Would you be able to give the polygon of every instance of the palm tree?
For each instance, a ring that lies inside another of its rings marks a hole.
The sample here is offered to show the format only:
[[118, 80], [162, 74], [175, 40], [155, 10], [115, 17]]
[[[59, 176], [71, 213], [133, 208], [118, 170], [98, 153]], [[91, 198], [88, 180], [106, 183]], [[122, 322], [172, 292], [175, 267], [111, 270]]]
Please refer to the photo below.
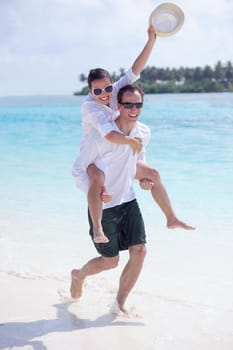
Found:
[[221, 62], [222, 61], [218, 61], [216, 65], [215, 66], [215, 70], [214, 75], [216, 80], [219, 81], [223, 81], [225, 78], [225, 73], [224, 68]]
[[87, 78], [82, 72], [79, 77], [79, 81], [83, 82], [87, 81]]

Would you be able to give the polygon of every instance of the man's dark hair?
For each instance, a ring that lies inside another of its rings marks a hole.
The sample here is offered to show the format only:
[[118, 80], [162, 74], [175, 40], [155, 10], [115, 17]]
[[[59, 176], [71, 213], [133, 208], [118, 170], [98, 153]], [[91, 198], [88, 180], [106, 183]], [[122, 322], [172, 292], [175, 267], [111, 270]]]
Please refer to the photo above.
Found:
[[109, 73], [109, 72], [104, 69], [100, 68], [90, 69], [87, 81], [88, 82], [88, 86], [91, 90], [91, 85], [92, 81], [105, 78], [109, 78], [111, 82], [111, 77]]
[[122, 103], [122, 98], [125, 92], [128, 92], [135, 93], [133, 92], [138, 91], [140, 94], [142, 98], [142, 102], [143, 102], [144, 94], [143, 90], [138, 86], [136, 85], [128, 84], [121, 88], [118, 92], [117, 99], [118, 99], [118, 103]]

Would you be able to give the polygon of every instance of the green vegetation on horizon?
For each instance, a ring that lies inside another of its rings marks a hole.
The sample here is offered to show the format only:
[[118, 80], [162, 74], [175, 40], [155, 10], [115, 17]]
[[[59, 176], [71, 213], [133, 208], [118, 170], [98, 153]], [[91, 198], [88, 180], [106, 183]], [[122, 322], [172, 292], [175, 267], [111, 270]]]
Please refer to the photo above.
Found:
[[[144, 92], [149, 94], [158, 93], [191, 93], [214, 92], [233, 92], [233, 65], [229, 60], [226, 64], [222, 64], [219, 60], [213, 69], [208, 64], [203, 68], [199, 67], [193, 68], [186, 68], [182, 67], [178, 68], [158, 68], [154, 66], [151, 67], [147, 66], [142, 72], [140, 78], [137, 83], [144, 91]], [[111, 75], [113, 82], [119, 79], [125, 72], [125, 71], [122, 67], [117, 75], [115, 72]], [[86, 85], [81, 91], [73, 93], [75, 95], [84, 95], [88, 93], [88, 88]], [[84, 74], [80, 74], [79, 79], [83, 83], [87, 81], [87, 78]]]

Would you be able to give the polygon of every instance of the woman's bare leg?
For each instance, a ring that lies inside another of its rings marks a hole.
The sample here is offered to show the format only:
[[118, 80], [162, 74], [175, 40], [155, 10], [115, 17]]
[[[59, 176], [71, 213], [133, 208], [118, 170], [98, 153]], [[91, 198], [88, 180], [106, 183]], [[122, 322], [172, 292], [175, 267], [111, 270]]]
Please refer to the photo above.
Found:
[[88, 167], [87, 171], [90, 181], [90, 185], [87, 197], [89, 210], [93, 225], [93, 230], [94, 236], [93, 238], [95, 243], [106, 243], [110, 240], [104, 234], [101, 222], [102, 218], [102, 202], [101, 198], [102, 190], [104, 186], [104, 173], [93, 164]]
[[178, 228], [186, 229], [187, 230], [191, 230], [195, 228], [188, 225], [177, 218], [171, 204], [169, 197], [165, 188], [162, 182], [158, 171], [150, 166], [146, 163], [142, 161], [137, 161], [137, 169], [135, 178], [139, 180], [147, 179], [155, 183], [151, 190], [152, 197], [159, 206], [165, 215], [167, 220], [167, 227], [171, 229]]

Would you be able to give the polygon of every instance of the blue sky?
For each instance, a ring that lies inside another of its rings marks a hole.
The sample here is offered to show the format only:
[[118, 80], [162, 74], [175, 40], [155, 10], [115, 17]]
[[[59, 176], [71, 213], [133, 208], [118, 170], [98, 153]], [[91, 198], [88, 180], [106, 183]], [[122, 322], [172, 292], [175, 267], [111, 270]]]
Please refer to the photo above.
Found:
[[[99, 66], [107, 69], [112, 73], [122, 67], [126, 69], [130, 66], [146, 42], [147, 34], [148, 19], [153, 9], [164, 1], [139, 0], [0, 0], [0, 96], [13, 95], [71, 94], [80, 88], [79, 75], [82, 73], [87, 74], [90, 69]], [[214, 66], [219, 59], [224, 63], [233, 60], [233, 0], [182, 0], [173, 2], [182, 8], [185, 15], [185, 24], [177, 34], [168, 38], [158, 38], [156, 44], [147, 65], [161, 67], [191, 67], [209, 65]]]

